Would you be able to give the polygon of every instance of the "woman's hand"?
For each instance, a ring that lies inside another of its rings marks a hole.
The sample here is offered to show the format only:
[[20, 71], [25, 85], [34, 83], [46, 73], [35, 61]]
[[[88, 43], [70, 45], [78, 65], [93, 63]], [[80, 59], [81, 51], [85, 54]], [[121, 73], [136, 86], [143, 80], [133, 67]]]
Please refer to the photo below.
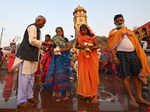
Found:
[[65, 48], [61, 48], [60, 51], [61, 52], [66, 52], [70, 50], [71, 48], [71, 43], [70, 42], [66, 42], [66, 44]]
[[76, 48], [73, 47], [73, 49], [72, 47], [70, 51], [73, 53], [77, 52], [76, 51]]
[[41, 63], [40, 67], [40, 71], [43, 72], [43, 65]]
[[95, 39], [93, 45], [92, 47], [91, 45], [91, 50], [95, 50], [101, 48], [101, 46], [98, 41], [99, 40]]

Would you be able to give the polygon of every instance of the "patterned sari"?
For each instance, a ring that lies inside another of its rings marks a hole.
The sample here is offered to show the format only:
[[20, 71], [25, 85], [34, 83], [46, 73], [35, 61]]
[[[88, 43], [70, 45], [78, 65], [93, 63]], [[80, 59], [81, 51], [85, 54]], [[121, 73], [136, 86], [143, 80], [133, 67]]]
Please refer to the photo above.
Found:
[[[70, 61], [69, 56], [70, 58], [70, 52], [68, 51], [66, 52], [61, 52], [61, 55], [57, 55], [53, 52], [51, 63], [49, 66], [48, 71], [46, 75], [46, 84], [43, 86], [53, 88], [55, 91], [56, 92], [62, 93], [70, 89], [70, 77], [73, 77], [70, 65]], [[62, 48], [65, 48], [65, 42], [66, 44], [64, 37], [54, 36], [56, 37], [52, 37], [54, 38], [52, 39], [56, 46], [58, 46]]]

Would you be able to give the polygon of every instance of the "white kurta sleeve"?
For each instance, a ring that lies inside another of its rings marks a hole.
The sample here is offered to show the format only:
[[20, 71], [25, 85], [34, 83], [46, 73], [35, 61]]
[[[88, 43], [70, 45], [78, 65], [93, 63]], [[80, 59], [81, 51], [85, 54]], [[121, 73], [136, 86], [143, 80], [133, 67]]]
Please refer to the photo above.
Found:
[[[38, 47], [36, 48], [41, 48], [42, 44], [43, 43], [39, 40], [37, 40], [37, 30], [35, 26], [33, 25], [29, 27], [28, 27], [27, 31], [28, 29], [29, 39], [29, 43], [33, 46]], [[41, 37], [41, 36], [40, 35], [40, 37]]]

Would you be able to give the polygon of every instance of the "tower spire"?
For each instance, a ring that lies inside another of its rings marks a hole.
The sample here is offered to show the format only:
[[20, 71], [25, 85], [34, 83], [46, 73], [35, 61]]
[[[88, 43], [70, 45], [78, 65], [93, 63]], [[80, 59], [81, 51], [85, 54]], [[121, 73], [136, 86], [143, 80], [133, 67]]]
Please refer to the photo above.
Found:
[[79, 31], [79, 29], [82, 24], [87, 24], [87, 11], [80, 5], [78, 5], [78, 7], [74, 9], [73, 16], [74, 14], [74, 22], [75, 36]]

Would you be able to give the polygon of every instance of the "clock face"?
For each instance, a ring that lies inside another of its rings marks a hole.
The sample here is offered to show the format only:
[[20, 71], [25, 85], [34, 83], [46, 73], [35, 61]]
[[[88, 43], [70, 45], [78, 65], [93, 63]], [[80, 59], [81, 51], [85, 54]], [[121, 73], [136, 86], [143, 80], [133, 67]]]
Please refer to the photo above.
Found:
[[78, 18], [78, 22], [81, 23], [83, 22], [83, 18]]
[[80, 18], [80, 22], [83, 22], [83, 20], [84, 19]]

